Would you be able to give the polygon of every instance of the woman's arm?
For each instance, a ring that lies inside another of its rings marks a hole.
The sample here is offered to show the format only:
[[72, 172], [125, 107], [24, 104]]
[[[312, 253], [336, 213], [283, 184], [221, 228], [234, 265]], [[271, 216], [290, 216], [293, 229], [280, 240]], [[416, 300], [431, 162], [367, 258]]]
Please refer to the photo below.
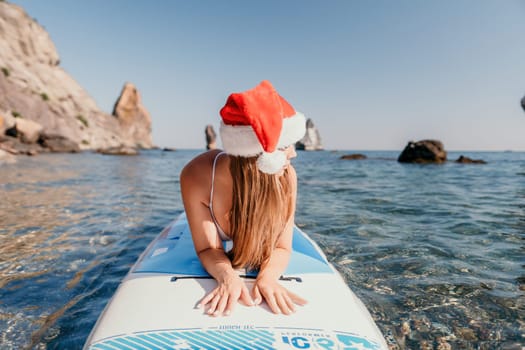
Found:
[[231, 263], [225, 253], [215, 225], [212, 220], [207, 201], [209, 197], [207, 179], [203, 177], [206, 159], [202, 157], [198, 157], [187, 165], [181, 173], [180, 180], [182, 197], [195, 248], [197, 254], [206, 271], [218, 282], [217, 287], [204, 297], [199, 303], [198, 307], [208, 306], [208, 314], [216, 316], [221, 314], [228, 315], [233, 309], [238, 300], [247, 305], [254, 305], [248, 290], [244, 283], [232, 267]]
[[257, 304], [261, 303], [263, 296], [273, 313], [278, 313], [289, 314], [295, 312], [295, 304], [300, 305], [306, 304], [306, 300], [282, 287], [278, 282], [279, 278], [283, 274], [287, 267], [292, 250], [292, 243], [297, 187], [297, 176], [294, 168], [290, 166], [289, 170], [292, 193], [292, 214], [285, 226], [284, 232], [281, 235], [268, 261], [262, 265], [254, 286], [252, 290], [252, 296]]

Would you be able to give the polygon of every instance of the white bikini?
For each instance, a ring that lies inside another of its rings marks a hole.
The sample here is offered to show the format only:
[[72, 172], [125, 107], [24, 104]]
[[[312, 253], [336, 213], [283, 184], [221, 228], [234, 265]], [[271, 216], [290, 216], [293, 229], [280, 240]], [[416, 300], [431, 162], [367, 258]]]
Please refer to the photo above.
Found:
[[217, 160], [221, 154], [227, 154], [224, 152], [219, 152], [215, 157], [213, 163], [212, 173], [211, 184], [210, 199], [209, 206], [211, 217], [217, 229], [219, 236], [222, 241], [231, 241], [231, 238], [227, 236], [217, 221], [213, 211], [213, 202], [214, 186], [214, 182], [215, 172]]

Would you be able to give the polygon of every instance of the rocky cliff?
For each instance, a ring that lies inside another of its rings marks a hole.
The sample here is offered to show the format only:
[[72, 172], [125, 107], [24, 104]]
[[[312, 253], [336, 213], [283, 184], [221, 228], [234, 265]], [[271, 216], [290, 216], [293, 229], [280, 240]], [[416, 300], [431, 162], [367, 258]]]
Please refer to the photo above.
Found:
[[[56, 49], [49, 35], [41, 25], [27, 15], [21, 7], [1, 1], [0, 10], [0, 137], [5, 139], [4, 133], [10, 134], [25, 143], [37, 142], [46, 149], [45, 140], [64, 140], [82, 149], [97, 149], [124, 146], [151, 148], [151, 118], [140, 102], [140, 96], [133, 86], [126, 84], [117, 102], [114, 115], [102, 112], [86, 91], [69, 75], [60, 66], [60, 59]], [[29, 139], [27, 135], [32, 135], [33, 139]]]

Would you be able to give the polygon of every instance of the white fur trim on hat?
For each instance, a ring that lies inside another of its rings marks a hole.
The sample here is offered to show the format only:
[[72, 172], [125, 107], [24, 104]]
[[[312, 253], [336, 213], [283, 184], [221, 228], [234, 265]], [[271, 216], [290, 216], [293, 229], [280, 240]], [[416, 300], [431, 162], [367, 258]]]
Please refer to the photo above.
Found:
[[270, 153], [264, 152], [258, 157], [257, 162], [257, 166], [260, 171], [267, 174], [275, 174], [282, 170], [285, 165], [286, 165], [287, 159], [285, 152], [281, 150], [277, 150]]
[[[264, 151], [253, 129], [250, 125], [228, 125], [221, 121], [220, 132], [223, 149], [226, 153], [238, 156], [251, 157], [260, 154]], [[283, 119], [283, 124], [277, 147], [277, 149], [289, 146], [303, 138], [306, 132], [306, 119], [302, 113], [298, 112], [293, 116]]]

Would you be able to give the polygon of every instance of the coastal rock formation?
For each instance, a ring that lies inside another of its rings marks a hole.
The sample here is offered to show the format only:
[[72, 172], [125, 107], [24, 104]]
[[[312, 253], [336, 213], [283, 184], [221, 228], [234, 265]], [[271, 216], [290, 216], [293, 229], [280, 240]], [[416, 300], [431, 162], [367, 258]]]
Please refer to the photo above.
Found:
[[49, 150], [44, 148], [38, 143], [28, 143], [22, 142], [19, 138], [6, 135], [0, 137], [0, 149], [9, 153], [13, 155], [36, 155], [43, 152], [47, 152]]
[[75, 153], [80, 152], [80, 147], [74, 142], [61, 135], [54, 135], [42, 134], [39, 140], [39, 144], [46, 149], [52, 152], [69, 153]]
[[4, 135], [6, 131], [7, 130], [12, 128], [15, 124], [15, 118], [14, 118], [8, 113], [4, 111], [0, 111], [0, 135]]
[[208, 150], [212, 150], [217, 148], [216, 143], [216, 133], [212, 125], [207, 125], [205, 129], [206, 145], [206, 149]]
[[521, 106], [524, 111], [525, 111], [525, 95], [521, 100]]
[[153, 145], [151, 137], [151, 118], [148, 112], [142, 104], [140, 94], [132, 83], [126, 83], [123, 88], [121, 93], [114, 106], [113, 115], [118, 119], [121, 126], [121, 130], [125, 138], [134, 141], [137, 147], [142, 148], [151, 148]]
[[414, 142], [410, 141], [402, 152], [398, 158], [398, 162], [409, 163], [442, 163], [446, 161], [447, 154], [445, 150], [442, 142], [437, 140], [420, 140], [422, 141]]
[[313, 121], [309, 117], [306, 122], [306, 132], [304, 137], [296, 143], [296, 149], [301, 150], [310, 151], [323, 150], [320, 134], [318, 130], [314, 125]]
[[363, 154], [350, 154], [348, 155], [344, 155], [340, 157], [340, 159], [347, 160], [360, 160], [367, 159], [367, 156]]
[[43, 129], [43, 126], [36, 122], [27, 119], [17, 118], [14, 125], [10, 128], [5, 131], [5, 134], [11, 136], [20, 138], [21, 141], [25, 143], [34, 143], [38, 141], [41, 133]]
[[[147, 148], [151, 147], [150, 124], [149, 116], [142, 114], [144, 120], [139, 121], [131, 119], [121, 120], [101, 111], [95, 102], [81, 86], [59, 66], [60, 59], [54, 44], [43, 27], [25, 13], [21, 7], [0, 0], [0, 111], [4, 126], [0, 126], [0, 131], [12, 129], [13, 125], [7, 125], [7, 116], [15, 119], [16, 135], [20, 132], [25, 142], [36, 142], [43, 135], [57, 135], [77, 145], [79, 149], [93, 149], [113, 147], [122, 145]], [[23, 129], [32, 122], [39, 124], [43, 128], [37, 133], [29, 135]]]
[[483, 160], [479, 159], [471, 159], [471, 158], [460, 155], [460, 157], [455, 161], [456, 163], [469, 164], [486, 164], [487, 162]]

